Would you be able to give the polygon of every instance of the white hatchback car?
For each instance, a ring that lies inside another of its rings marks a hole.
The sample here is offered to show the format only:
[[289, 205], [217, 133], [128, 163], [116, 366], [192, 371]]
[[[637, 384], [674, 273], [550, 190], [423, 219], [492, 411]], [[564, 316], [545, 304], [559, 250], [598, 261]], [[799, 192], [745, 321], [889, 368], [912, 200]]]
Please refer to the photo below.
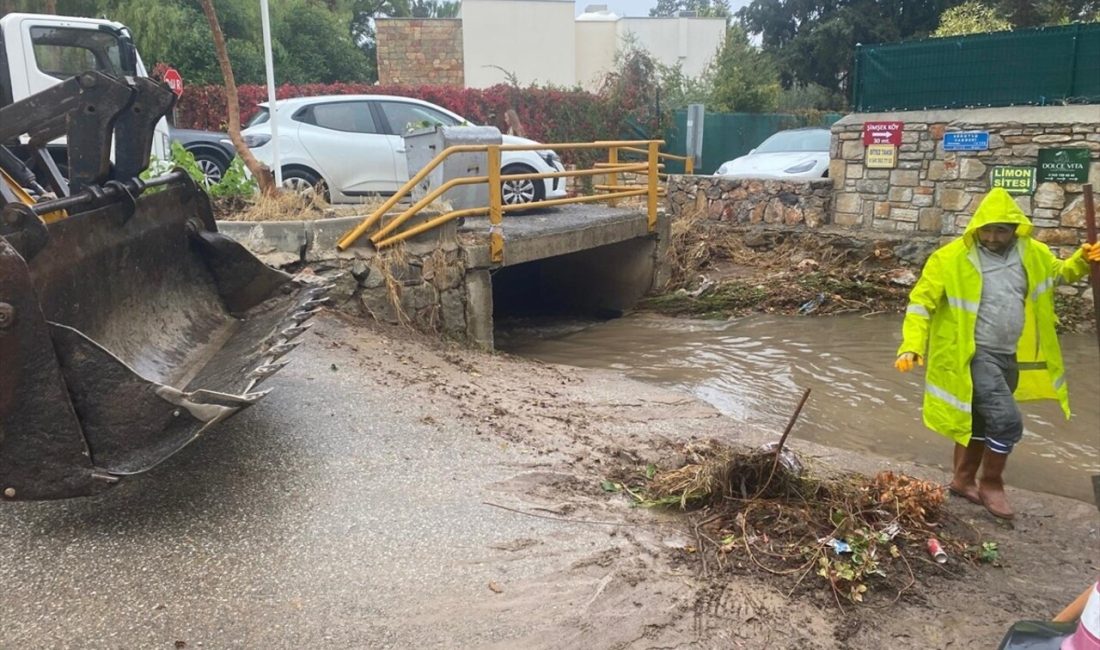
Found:
[[[278, 101], [279, 154], [284, 187], [301, 191], [323, 184], [332, 203], [356, 202], [365, 196], [393, 194], [409, 179], [403, 135], [409, 127], [436, 123], [448, 126], [470, 124], [464, 118], [439, 106], [418, 99], [379, 95], [334, 95], [292, 98]], [[501, 185], [505, 204], [522, 204], [565, 195], [565, 178], [507, 181]], [[501, 152], [503, 174], [564, 172], [560, 157], [551, 150]], [[270, 110], [265, 102], [241, 133], [257, 158], [268, 165], [272, 165]], [[503, 135], [503, 144], [538, 144], [527, 139]]]
[[802, 128], [777, 132], [766, 139], [757, 147], [745, 155], [723, 163], [713, 175], [731, 178], [748, 178], [806, 180], [823, 178], [827, 176], [829, 165], [830, 130], [821, 128]]

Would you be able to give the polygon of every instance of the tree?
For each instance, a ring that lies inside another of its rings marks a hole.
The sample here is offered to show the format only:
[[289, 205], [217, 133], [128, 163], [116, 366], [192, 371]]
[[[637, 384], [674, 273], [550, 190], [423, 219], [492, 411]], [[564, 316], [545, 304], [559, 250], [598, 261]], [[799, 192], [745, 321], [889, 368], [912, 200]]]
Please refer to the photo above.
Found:
[[649, 52], [638, 46], [633, 37], [626, 37], [617, 52], [612, 69], [604, 76], [599, 93], [620, 116], [620, 123], [632, 129], [631, 137], [660, 137], [664, 125], [668, 124], [668, 105], [660, 106], [660, 83], [657, 62]]
[[949, 9], [941, 15], [939, 26], [932, 35], [936, 37], [955, 36], [976, 33], [1012, 30], [1012, 25], [1009, 21], [1002, 17], [992, 8], [978, 0], [971, 0], [961, 5]]
[[779, 79], [770, 57], [751, 45], [744, 30], [738, 26], [728, 28], [724, 42], [711, 66], [713, 83], [709, 106], [713, 110], [723, 112], [767, 112], [775, 109], [779, 94]]
[[751, 4], [738, 11], [737, 16], [748, 33], [760, 36], [763, 50], [773, 56], [778, 65], [781, 83], [787, 88], [796, 83], [815, 83], [833, 92], [846, 92], [856, 43], [880, 43], [927, 35], [934, 29], [943, 10], [961, 3], [961, 0], [754, 0]]
[[322, 7], [310, 4], [298, 3], [285, 7], [273, 30], [273, 38], [279, 45], [275, 68], [280, 81], [286, 83], [328, 83], [346, 81], [368, 81], [372, 68], [363, 51], [356, 47], [347, 33], [343, 32], [334, 15]]
[[214, 8], [211, 0], [201, 0], [202, 9], [210, 28], [213, 39], [215, 52], [223, 77], [226, 93], [228, 119], [227, 132], [241, 159], [257, 181], [263, 195], [272, 195], [278, 192], [271, 170], [257, 160], [242, 138], [238, 94], [225, 40]]
[[648, 12], [651, 17], [661, 17], [676, 16], [682, 11], [694, 12], [697, 17], [718, 17], [729, 18], [732, 14], [727, 0], [658, 0], [657, 5]]

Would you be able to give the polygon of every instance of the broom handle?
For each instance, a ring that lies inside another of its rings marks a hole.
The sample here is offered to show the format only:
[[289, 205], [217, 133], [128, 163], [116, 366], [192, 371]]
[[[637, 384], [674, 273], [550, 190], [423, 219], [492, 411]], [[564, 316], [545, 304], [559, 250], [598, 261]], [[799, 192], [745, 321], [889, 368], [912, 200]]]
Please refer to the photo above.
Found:
[[[1086, 233], [1088, 242], [1095, 244], [1097, 240], [1097, 228], [1092, 183], [1083, 185], [1085, 212]], [[1097, 342], [1100, 347], [1100, 263], [1089, 263], [1090, 269], [1091, 289], [1093, 294], [1094, 310], [1096, 320]]]

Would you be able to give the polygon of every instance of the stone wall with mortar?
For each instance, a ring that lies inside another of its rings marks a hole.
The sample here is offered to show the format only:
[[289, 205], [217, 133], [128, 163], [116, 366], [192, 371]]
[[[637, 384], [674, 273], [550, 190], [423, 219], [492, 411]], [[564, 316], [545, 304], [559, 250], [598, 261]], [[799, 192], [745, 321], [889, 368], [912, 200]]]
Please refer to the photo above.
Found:
[[380, 84], [409, 84], [448, 85], [461, 87], [465, 85], [462, 28], [461, 19], [434, 19], [380, 18], [376, 20], [377, 40], [377, 61]]
[[[962, 233], [975, 209], [990, 188], [991, 167], [998, 165], [1037, 167], [1040, 148], [1087, 148], [1090, 152], [1089, 180], [1100, 188], [1100, 106], [1022, 107], [863, 114], [850, 114], [833, 125], [830, 177], [835, 187], [833, 221], [840, 227], [935, 234], [948, 238]], [[1039, 183], [1033, 195], [1016, 195], [1017, 203], [1036, 225], [1035, 236], [1065, 255], [1085, 239], [1082, 184]], [[904, 122], [896, 169], [867, 169], [864, 164], [863, 123], [872, 121], [899, 121]], [[944, 152], [943, 134], [954, 131], [988, 131], [989, 150]]]
[[710, 176], [671, 176], [667, 185], [667, 205], [673, 219], [690, 212], [705, 211], [709, 219], [734, 225], [763, 224], [817, 228], [829, 222], [830, 207], [833, 188], [831, 181], [791, 181], [744, 179], [727, 179]]
[[358, 315], [371, 317], [383, 323], [410, 325], [422, 331], [442, 333], [453, 339], [478, 343], [479, 334], [469, 315], [472, 294], [476, 303], [480, 287], [467, 282], [466, 255], [457, 240], [454, 223], [417, 237], [403, 245], [378, 252], [369, 247], [353, 247], [344, 252], [336, 252], [336, 241], [361, 220], [361, 216], [310, 221], [280, 222], [218, 222], [219, 230], [243, 244], [264, 261], [275, 266], [307, 269], [330, 279], [335, 285], [329, 295], [335, 308]]

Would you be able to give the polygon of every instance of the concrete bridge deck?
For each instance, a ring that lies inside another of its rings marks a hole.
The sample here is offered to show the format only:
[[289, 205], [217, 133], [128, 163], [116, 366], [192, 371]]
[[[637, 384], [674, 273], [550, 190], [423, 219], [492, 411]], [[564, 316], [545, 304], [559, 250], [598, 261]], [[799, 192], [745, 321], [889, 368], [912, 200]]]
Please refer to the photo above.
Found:
[[645, 205], [632, 205], [613, 207], [600, 204], [573, 204], [533, 210], [527, 213], [506, 215], [502, 226], [505, 243], [503, 264], [493, 263], [489, 257], [489, 239], [490, 225], [488, 217], [467, 218], [458, 229], [459, 236], [468, 253], [471, 267], [482, 268], [510, 266], [541, 259], [560, 256], [649, 236]]

